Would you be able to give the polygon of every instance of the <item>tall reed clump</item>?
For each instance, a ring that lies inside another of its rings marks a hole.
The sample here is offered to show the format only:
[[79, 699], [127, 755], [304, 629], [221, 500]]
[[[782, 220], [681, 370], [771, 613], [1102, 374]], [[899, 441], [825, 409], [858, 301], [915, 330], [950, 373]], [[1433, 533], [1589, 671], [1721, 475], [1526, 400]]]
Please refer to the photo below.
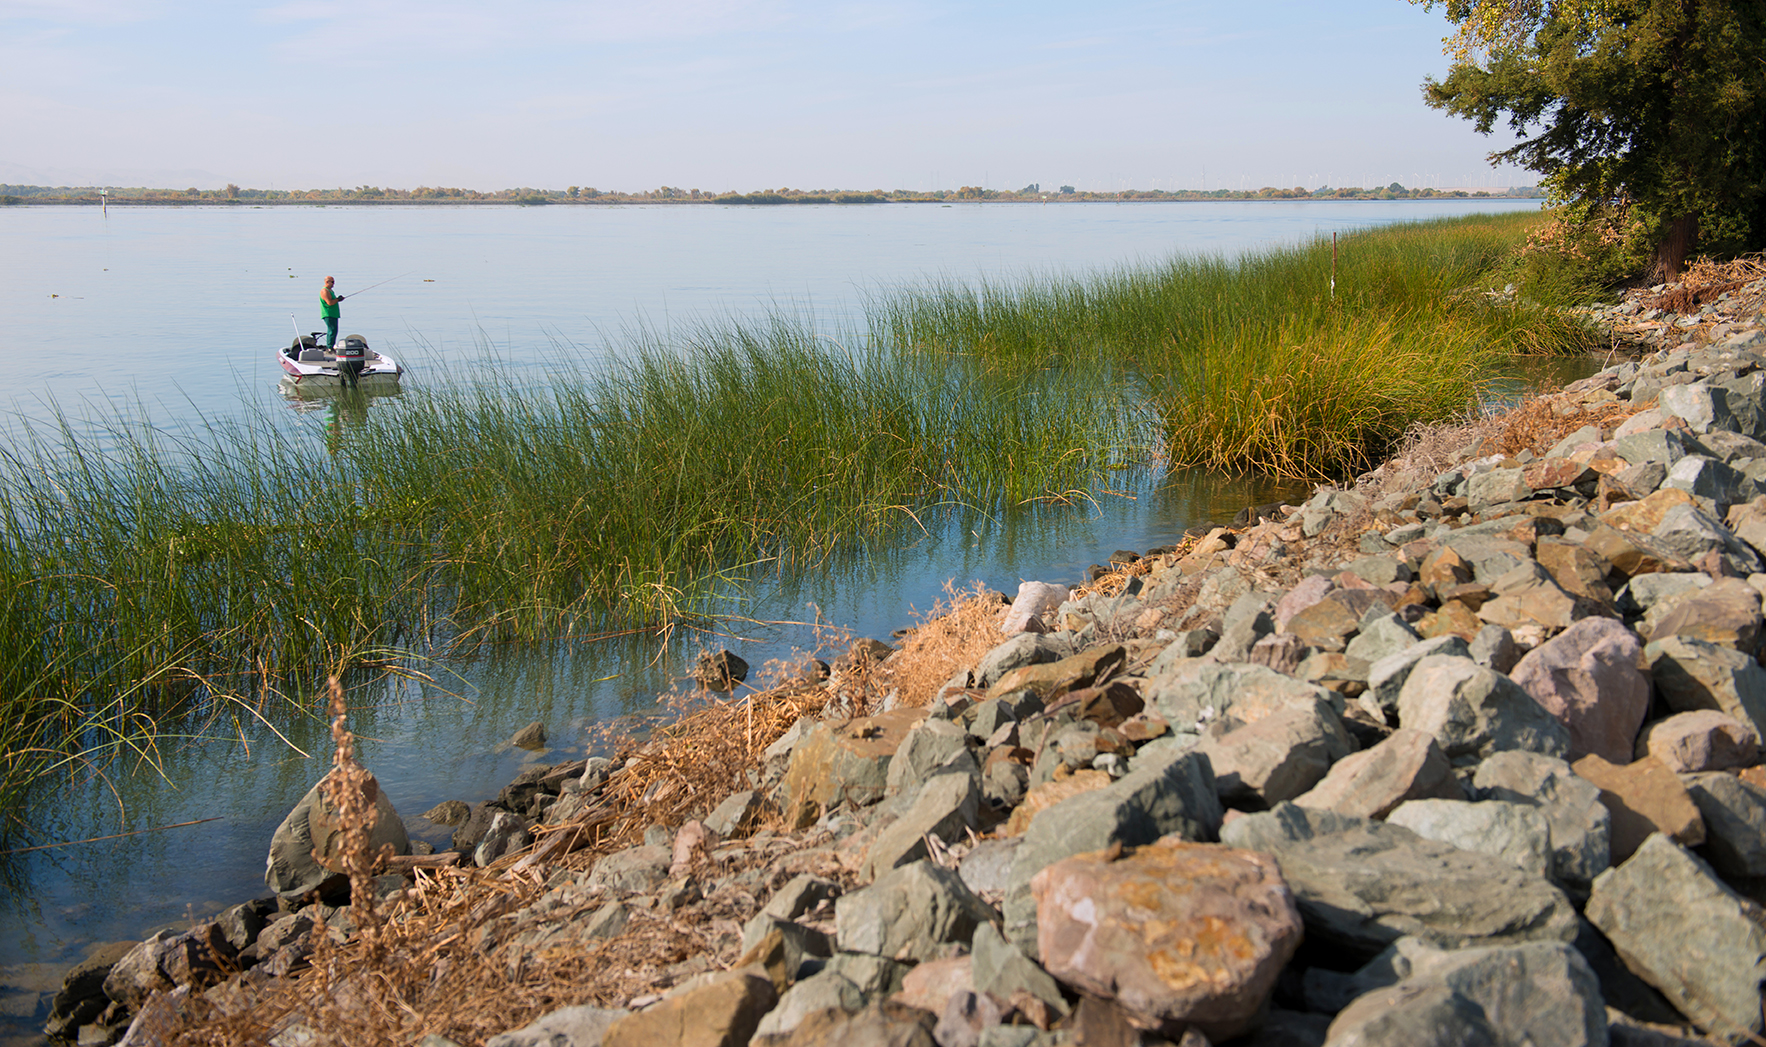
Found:
[[847, 346], [818, 334], [809, 318], [779, 315], [757, 324], [735, 321], [704, 325], [670, 344], [648, 339], [597, 376], [566, 368], [544, 389], [511, 388], [484, 374], [457, 379], [376, 414], [350, 455], [369, 503], [410, 506], [409, 522], [432, 553], [426, 565], [449, 590], [456, 624], [525, 638], [562, 632], [611, 602], [641, 622], [663, 619], [714, 590], [731, 571], [818, 563], [846, 542], [913, 522], [942, 504], [991, 506], [1085, 489], [1103, 469], [1146, 457], [1148, 436], [1106, 373], [1011, 372], [995, 366], [951, 366], [897, 353]]
[[1321, 479], [1363, 464], [1411, 423], [1463, 409], [1501, 361], [1515, 354], [1585, 351], [1596, 346], [1596, 334], [1556, 309], [1494, 293], [1520, 242], [1541, 217], [1524, 213], [1396, 225], [1340, 238], [1334, 275], [1330, 240], [1225, 257], [1178, 258], [1158, 267], [1126, 268], [1098, 275], [968, 287], [946, 283], [879, 297], [872, 304], [873, 338], [906, 351], [957, 356], [1008, 368], [1110, 366], [1141, 381], [1149, 406], [1165, 421], [1163, 435], [1174, 463]]
[[1414, 419], [1440, 419], [1463, 410], [1478, 394], [1480, 379], [1500, 359], [1476, 332], [1442, 326], [1360, 317], [1310, 325], [1291, 321], [1263, 329], [1242, 328], [1230, 338], [1209, 338], [1192, 347], [1173, 347], [1162, 368], [1145, 375], [1149, 395], [1159, 406], [1173, 466], [1230, 466], [1251, 462], [1263, 471], [1285, 476], [1350, 475], [1373, 465], [1375, 453], [1402, 435]]

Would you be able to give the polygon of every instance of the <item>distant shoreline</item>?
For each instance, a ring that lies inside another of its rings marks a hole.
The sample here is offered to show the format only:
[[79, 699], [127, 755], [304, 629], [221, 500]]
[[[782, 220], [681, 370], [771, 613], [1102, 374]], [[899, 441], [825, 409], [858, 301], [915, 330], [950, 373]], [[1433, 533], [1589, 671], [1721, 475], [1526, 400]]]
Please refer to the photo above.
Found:
[[854, 205], [889, 203], [1083, 203], [1087, 202], [1194, 203], [1198, 202], [1464, 200], [1544, 199], [1542, 192], [1531, 187], [1500, 192], [1406, 188], [1395, 184], [1381, 188], [1214, 190], [1130, 190], [1112, 193], [1080, 192], [1068, 187], [1048, 193], [1035, 186], [1014, 192], [973, 187], [931, 191], [768, 190], [751, 193], [710, 193], [666, 187], [634, 194], [573, 187], [566, 190], [515, 189], [490, 192], [454, 189], [396, 190], [364, 187], [354, 190], [253, 190], [231, 186], [223, 190], [173, 190], [126, 187], [53, 187], [0, 185], [0, 206], [41, 205], [99, 206], [109, 203], [131, 206], [317, 206], [340, 205], [390, 206], [485, 205], [524, 206], [599, 206], [636, 204], [773, 206]]

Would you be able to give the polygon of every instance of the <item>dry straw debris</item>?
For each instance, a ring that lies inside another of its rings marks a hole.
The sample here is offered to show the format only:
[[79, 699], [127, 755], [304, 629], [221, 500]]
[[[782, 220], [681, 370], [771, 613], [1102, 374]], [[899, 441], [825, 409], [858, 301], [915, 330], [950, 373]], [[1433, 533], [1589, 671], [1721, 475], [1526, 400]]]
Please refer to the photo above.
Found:
[[1648, 307], [1683, 314], [1695, 312], [1702, 305], [1712, 303], [1725, 293], [1736, 291], [1766, 275], [1766, 259], [1756, 256], [1718, 262], [1701, 258], [1689, 266], [1678, 283], [1645, 303]]
[[898, 704], [914, 706], [927, 705], [953, 676], [969, 668], [1002, 639], [999, 629], [1010, 600], [980, 584], [961, 590], [947, 584], [944, 597], [925, 615], [923, 621], [903, 638], [898, 652], [871, 668], [866, 684], [877, 702], [894, 692]]

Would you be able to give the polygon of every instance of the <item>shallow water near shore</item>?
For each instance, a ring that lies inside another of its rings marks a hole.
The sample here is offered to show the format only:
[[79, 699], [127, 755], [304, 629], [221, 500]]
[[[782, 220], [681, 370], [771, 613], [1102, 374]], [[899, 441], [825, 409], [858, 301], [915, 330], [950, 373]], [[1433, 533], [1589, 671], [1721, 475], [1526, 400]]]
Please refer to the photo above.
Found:
[[[74, 234], [73, 219], [99, 221], [83, 209], [12, 209], [0, 216], [0, 244], [33, 242], [42, 267], [26, 276], [22, 249], [0, 251], [27, 340], [48, 349], [39, 359], [0, 363], [0, 379], [27, 417], [46, 418], [45, 401], [150, 404], [155, 424], [177, 433], [196, 412], [209, 417], [279, 406], [269, 350], [281, 341], [277, 311], [307, 310], [323, 266], [350, 290], [339, 256], [368, 272], [356, 284], [395, 274], [416, 259], [435, 266], [346, 305], [346, 324], [417, 366], [462, 366], [491, 345], [507, 367], [537, 379], [557, 344], [604, 348], [621, 324], [750, 311], [773, 302], [812, 304], [819, 319], [848, 320], [862, 289], [942, 274], [958, 277], [1111, 266], [1181, 251], [1234, 250], [1340, 228], [1472, 210], [1471, 205], [1374, 209], [1345, 204], [1215, 205], [816, 209], [807, 214], [716, 209], [464, 209], [441, 212], [362, 208], [241, 213], [224, 208], [112, 212], [138, 228]], [[354, 680], [352, 721], [363, 758], [420, 837], [442, 844], [448, 835], [415, 819], [441, 799], [487, 799], [525, 763], [573, 759], [597, 744], [596, 727], [619, 717], [649, 715], [699, 647], [730, 647], [758, 668], [815, 644], [817, 622], [884, 639], [933, 605], [948, 580], [1012, 591], [1025, 579], [1070, 582], [1113, 551], [1170, 544], [1189, 526], [1226, 522], [1245, 505], [1305, 496], [1304, 486], [1192, 474], [1170, 478], [1124, 475], [1124, 492], [1086, 503], [980, 514], [954, 512], [814, 572], [781, 580], [760, 567], [712, 631], [628, 636], [547, 649], [511, 648], [466, 661], [416, 665], [434, 682]], [[262, 858], [275, 824], [326, 768], [330, 750], [317, 696], [306, 697], [312, 717], [284, 727], [286, 742], [248, 717], [185, 726], [191, 740], [167, 742], [161, 779], [152, 768], [117, 765], [64, 787], [34, 815], [33, 845], [146, 829], [142, 835], [0, 857], [0, 1042], [39, 1042], [45, 995], [91, 942], [133, 938], [263, 893]], [[546, 725], [552, 749], [540, 755], [510, 748], [505, 739], [533, 719]], [[56, 279], [87, 296], [21, 301]], [[1589, 372], [1592, 361], [1551, 362], [1557, 381]], [[286, 260], [301, 268], [295, 280], [275, 265]]]

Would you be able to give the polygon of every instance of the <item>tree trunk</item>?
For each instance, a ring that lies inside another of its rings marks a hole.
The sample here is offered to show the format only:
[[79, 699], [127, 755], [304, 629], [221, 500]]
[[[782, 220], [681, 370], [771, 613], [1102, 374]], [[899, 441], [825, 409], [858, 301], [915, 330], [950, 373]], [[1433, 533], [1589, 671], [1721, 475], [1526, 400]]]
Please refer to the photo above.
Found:
[[1657, 246], [1655, 261], [1655, 278], [1661, 282], [1671, 282], [1679, 278], [1698, 235], [1698, 217], [1696, 213], [1680, 215], [1671, 222], [1663, 239]]

